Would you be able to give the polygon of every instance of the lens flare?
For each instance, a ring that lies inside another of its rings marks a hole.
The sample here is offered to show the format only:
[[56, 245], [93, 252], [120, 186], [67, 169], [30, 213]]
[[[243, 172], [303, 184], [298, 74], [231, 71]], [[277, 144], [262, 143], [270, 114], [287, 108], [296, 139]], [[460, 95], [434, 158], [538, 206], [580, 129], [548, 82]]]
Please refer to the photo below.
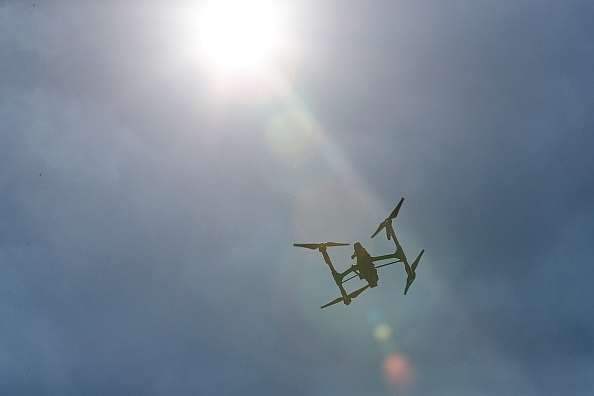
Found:
[[306, 148], [311, 142], [313, 134], [313, 128], [310, 122], [304, 116], [292, 111], [285, 111], [276, 115], [269, 121], [266, 132], [268, 142], [273, 151], [277, 152], [283, 155], [294, 156], [298, 154]]
[[377, 325], [374, 329], [373, 333], [375, 338], [378, 342], [385, 342], [389, 341], [392, 335], [392, 330], [390, 326], [384, 323]]
[[374, 308], [368, 312], [368, 321], [371, 325], [375, 326], [382, 323], [384, 320], [384, 315], [382, 310], [378, 308]]
[[391, 353], [384, 359], [383, 366], [383, 370], [384, 378], [387, 384], [392, 387], [401, 389], [410, 387], [412, 384], [412, 368], [407, 358], [400, 354], [396, 353]]
[[[333, 239], [349, 241], [355, 240], [360, 231], [358, 225], [362, 223], [365, 219], [370, 217], [368, 201], [364, 191], [358, 189], [356, 185], [335, 181], [324, 180], [313, 185], [313, 180], [324, 176], [320, 174], [310, 174], [312, 187], [300, 190], [297, 194], [293, 216], [298, 238], [303, 240], [320, 241], [326, 240], [330, 234]], [[341, 251], [346, 253], [346, 265], [350, 265], [350, 256], [352, 249], [337, 249], [337, 255]]]

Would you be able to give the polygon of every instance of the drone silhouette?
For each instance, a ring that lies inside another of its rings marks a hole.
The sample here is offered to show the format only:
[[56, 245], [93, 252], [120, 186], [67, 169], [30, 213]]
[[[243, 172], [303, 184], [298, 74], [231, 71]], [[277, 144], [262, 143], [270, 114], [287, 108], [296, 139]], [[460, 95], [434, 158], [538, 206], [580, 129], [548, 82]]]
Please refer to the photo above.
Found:
[[[341, 296], [320, 307], [323, 308], [342, 302], [346, 305], [350, 304], [352, 300], [358, 296], [367, 289], [376, 287], [379, 279], [377, 268], [383, 267], [401, 262], [403, 263], [407, 276], [406, 285], [404, 291], [405, 296], [416, 277], [416, 269], [425, 250], [422, 250], [411, 266], [409, 264], [403, 249], [397, 238], [392, 224], [392, 220], [397, 217], [399, 211], [403, 203], [404, 198], [401, 198], [400, 202], [387, 218], [381, 222], [376, 231], [372, 234], [371, 238], [373, 238], [383, 229], [385, 229], [387, 239], [394, 242], [396, 248], [395, 253], [378, 256], [371, 256], [363, 246], [358, 242], [354, 242], [354, 252], [350, 259], [356, 259], [356, 263], [342, 273], [338, 272], [333, 265], [327, 250], [328, 247], [349, 246], [349, 243], [326, 242], [324, 243], [295, 243], [294, 246], [317, 250], [321, 253], [325, 261], [329, 268], [334, 280], [340, 291]], [[366, 285], [348, 294], [342, 284], [358, 276], [358, 277], [367, 281]], [[389, 260], [390, 259], [396, 259], [396, 260], [385, 264], [377, 265], [373, 264], [377, 261]], [[355, 273], [347, 278], [346, 276]]]

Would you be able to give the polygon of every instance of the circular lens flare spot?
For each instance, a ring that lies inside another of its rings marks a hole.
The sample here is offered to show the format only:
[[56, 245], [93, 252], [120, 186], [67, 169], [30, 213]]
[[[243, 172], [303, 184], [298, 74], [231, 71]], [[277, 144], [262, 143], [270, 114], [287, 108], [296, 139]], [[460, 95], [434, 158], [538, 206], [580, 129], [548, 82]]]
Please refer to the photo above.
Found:
[[412, 383], [412, 370], [408, 359], [402, 355], [397, 353], [391, 353], [384, 359], [383, 366], [383, 372], [386, 383], [390, 386], [396, 388], [408, 388]]
[[390, 340], [392, 334], [392, 330], [390, 326], [384, 323], [377, 325], [374, 329], [373, 333], [376, 340], [380, 342], [386, 342]]
[[384, 319], [383, 311], [378, 308], [374, 308], [368, 312], [368, 322], [372, 325], [374, 326], [382, 323]]

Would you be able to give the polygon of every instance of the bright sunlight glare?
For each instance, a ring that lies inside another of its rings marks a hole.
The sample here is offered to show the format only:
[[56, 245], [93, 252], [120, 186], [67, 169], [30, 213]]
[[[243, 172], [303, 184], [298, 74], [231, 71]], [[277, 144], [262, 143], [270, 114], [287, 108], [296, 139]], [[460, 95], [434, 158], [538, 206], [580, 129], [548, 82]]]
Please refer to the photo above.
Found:
[[201, 13], [199, 22], [200, 32], [200, 44], [207, 57], [218, 66], [228, 70], [236, 70], [255, 69], [263, 66], [272, 57], [280, 42], [280, 10], [274, 7], [273, 3], [263, 0], [215, 0], [206, 4]]

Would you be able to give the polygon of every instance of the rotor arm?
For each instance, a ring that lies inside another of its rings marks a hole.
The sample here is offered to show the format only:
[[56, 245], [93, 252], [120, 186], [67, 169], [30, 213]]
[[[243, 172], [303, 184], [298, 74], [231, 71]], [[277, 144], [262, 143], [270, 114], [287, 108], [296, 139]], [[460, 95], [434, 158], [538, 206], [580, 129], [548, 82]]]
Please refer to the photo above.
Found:
[[371, 259], [373, 262], [378, 261], [390, 259], [397, 259], [401, 261], [395, 253], [391, 254], [383, 255], [379, 256], [371, 257]]
[[359, 275], [359, 271], [357, 267], [357, 265], [352, 265], [351, 267], [346, 270], [342, 273], [340, 274], [343, 278], [347, 275], [353, 272], [354, 272], [358, 275]]
[[396, 246], [398, 246], [398, 242], [396, 236], [395, 231], [392, 225], [391, 220], [389, 223], [388, 221], [385, 227], [386, 229], [386, 235], [388, 240], [392, 240]]
[[326, 249], [326, 246], [320, 246], [319, 251], [322, 253], [324, 260], [329, 267], [333, 278], [340, 291], [342, 297], [335, 302], [342, 301], [347, 305], [349, 305], [351, 301], [351, 297], [346, 292], [342, 285], [345, 273], [341, 273], [337, 272], [333, 265], [329, 256]]
[[333, 275], [337, 274], [338, 276], [339, 274], [335, 269], [333, 265], [325, 247], [322, 247], [319, 249], [323, 256], [324, 260], [329, 267]]
[[394, 233], [393, 235], [393, 239], [396, 249], [395, 253], [394, 254], [396, 258], [404, 262], [408, 265], [408, 262], [405, 254], [403, 249], [395, 235]]

